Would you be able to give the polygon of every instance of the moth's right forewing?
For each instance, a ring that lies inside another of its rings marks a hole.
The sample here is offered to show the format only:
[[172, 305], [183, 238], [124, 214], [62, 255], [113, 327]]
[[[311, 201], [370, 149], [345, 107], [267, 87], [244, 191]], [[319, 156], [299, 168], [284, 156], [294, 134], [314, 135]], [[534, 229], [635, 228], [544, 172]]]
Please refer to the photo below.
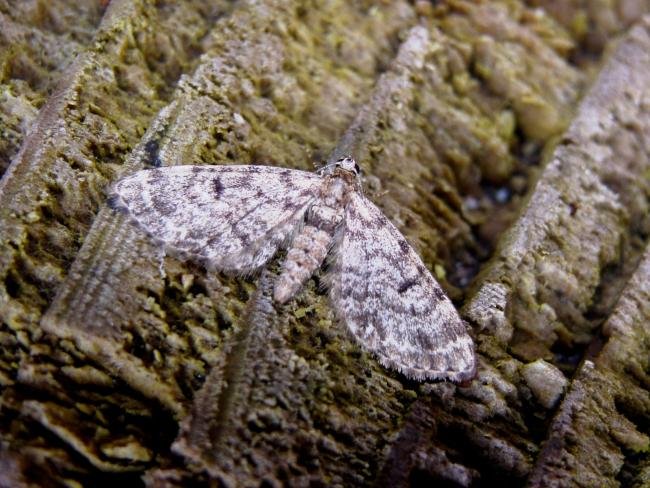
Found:
[[320, 198], [322, 179], [319, 175], [302, 171], [267, 166], [236, 165], [232, 166], [175, 166], [140, 171], [117, 182], [109, 199], [114, 207], [125, 211], [145, 231], [172, 250], [199, 258], [215, 269], [243, 273], [252, 271], [264, 265], [287, 240], [296, 227], [301, 223], [305, 212], [316, 198]]
[[407, 376], [418, 380], [433, 379], [466, 380], [474, 377], [476, 366], [473, 342], [454, 306], [413, 249], [402, 235], [374, 204], [360, 194], [354, 194], [347, 208], [345, 220], [339, 231], [329, 276], [331, 300], [338, 315], [361, 344], [376, 355], [382, 364], [400, 371]]

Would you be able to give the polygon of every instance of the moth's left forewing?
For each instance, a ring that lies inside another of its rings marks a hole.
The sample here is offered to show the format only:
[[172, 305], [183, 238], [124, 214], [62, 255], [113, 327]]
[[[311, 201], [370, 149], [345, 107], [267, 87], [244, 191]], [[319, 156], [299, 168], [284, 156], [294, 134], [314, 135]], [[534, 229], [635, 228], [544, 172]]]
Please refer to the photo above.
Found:
[[360, 194], [353, 194], [347, 207], [345, 219], [337, 233], [330, 273], [330, 297], [339, 317], [363, 346], [376, 354], [382, 364], [398, 370], [407, 376], [418, 380], [443, 379], [462, 382], [475, 376], [476, 365], [473, 342], [454, 306], [403, 236], [374, 204]]
[[245, 274], [258, 269], [271, 259], [278, 249], [284, 246], [296, 228], [301, 225], [305, 213], [318, 194], [323, 180], [319, 175], [307, 172], [267, 166], [232, 165], [228, 166], [175, 166], [140, 171], [119, 181], [114, 185], [110, 201], [112, 207], [122, 210], [153, 238], [169, 250], [196, 258], [215, 270]]

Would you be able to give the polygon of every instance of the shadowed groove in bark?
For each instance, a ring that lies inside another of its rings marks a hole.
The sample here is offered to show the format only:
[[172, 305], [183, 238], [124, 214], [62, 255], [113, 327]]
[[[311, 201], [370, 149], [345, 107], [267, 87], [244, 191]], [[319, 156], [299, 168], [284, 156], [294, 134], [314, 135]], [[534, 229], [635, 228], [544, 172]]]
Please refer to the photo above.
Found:
[[[497, 394], [506, 394], [508, 409], [514, 409], [519, 402], [531, 402], [531, 390], [540, 387], [532, 384], [530, 390], [515, 381], [507, 389], [505, 382], [511, 381], [514, 364], [513, 360], [506, 361], [505, 353], [496, 351], [512, 339], [517, 323], [511, 324], [513, 301], [517, 290], [512, 280], [521, 279], [515, 270], [518, 258], [526, 266], [530, 265], [525, 259], [545, 237], [544, 233], [553, 228], [553, 209], [555, 205], [563, 205], [565, 188], [572, 189], [566, 183], [568, 175], [574, 174], [578, 183], [585, 166], [584, 159], [572, 158], [572, 151], [560, 146], [554, 155], [561, 163], [550, 163], [545, 169], [529, 202], [516, 226], [509, 234], [516, 233], [521, 237], [518, 241], [507, 235], [497, 256], [493, 263], [479, 279], [478, 293], [466, 306], [466, 314], [484, 331], [479, 337], [479, 350], [494, 360], [498, 358], [501, 362], [501, 372], [494, 376], [496, 371], [485, 370], [479, 373], [479, 382], [485, 385], [494, 384]], [[604, 68], [602, 78], [597, 81], [583, 102], [573, 126], [569, 130], [566, 139], [576, 148], [588, 144], [581, 132], [581, 124], [610, 133], [597, 137], [598, 142], [612, 140], [619, 131], [615, 123], [610, 123], [607, 114], [611, 111], [619, 115], [623, 127], [631, 126], [625, 120], [646, 120], [642, 100], [648, 84], [645, 57], [647, 51], [644, 30], [637, 27], [621, 44]], [[631, 215], [635, 215], [633, 228], [628, 230], [626, 218], [610, 220], [611, 226], [621, 234], [647, 225], [648, 185], [641, 175], [647, 172], [648, 158], [641, 153], [628, 151], [619, 154], [619, 160], [612, 156], [601, 156], [597, 149], [590, 153], [596, 155], [593, 168], [604, 179], [608, 173], [618, 174], [629, 182], [625, 187], [638, 198], [621, 195], [623, 201], [635, 202], [627, 207]], [[508, 448], [499, 454], [495, 451], [481, 454], [480, 449], [475, 449], [478, 454], [492, 459], [493, 466], [479, 464], [474, 466], [482, 475], [482, 481], [487, 482], [501, 459], [511, 466], [516, 465], [520, 466], [520, 476], [525, 476], [530, 468], [530, 460], [521, 464], [513, 462], [516, 456], [508, 463]], [[578, 218], [605, 212], [611, 200], [615, 215], [622, 213], [608, 189], [601, 184], [595, 187], [605, 192], [605, 197], [595, 199], [598, 210], [589, 214], [580, 199], [573, 200], [580, 210]], [[639, 260], [639, 242], [629, 247], [624, 257], [623, 271], [618, 278], [623, 284]], [[428, 476], [432, 479], [444, 479], [446, 475], [443, 463], [429, 468]], [[478, 399], [485, 396], [489, 390], [481, 392], [475, 387], [459, 390], [460, 395]], [[541, 429], [535, 425], [540, 421], [533, 417], [523, 418], [526, 424], [524, 432], [530, 429], [528, 436]], [[445, 427], [444, 415], [437, 423], [438, 439], [445, 440]], [[384, 477], [398, 468], [391, 464], [397, 461], [389, 457], [384, 468]], [[580, 254], [572, 258], [570, 252], [581, 247], [573, 246], [565, 249], [566, 259], [585, 260]], [[449, 394], [445, 388], [437, 394], [444, 405]], [[465, 442], [481, 444], [474, 434], [470, 433]], [[434, 446], [426, 445], [421, 448], [420, 456], [424, 456]], [[562, 180], [555, 176], [556, 164], [562, 167]], [[496, 418], [491, 415], [490, 424], [503, 414], [495, 407]], [[639, 125], [635, 125], [635, 132], [640, 135], [646, 133]], [[596, 113], [600, 113], [605, 122], [598, 126]], [[616, 81], [616, 89], [612, 90], [612, 80], [627, 80], [624, 84]], [[600, 287], [602, 276], [595, 274], [595, 283]], [[494, 278], [500, 275], [504, 283], [496, 285]], [[607, 287], [621, 286], [615, 282], [601, 285]], [[421, 415], [421, 409], [414, 407], [413, 415]], [[595, 179], [590, 179], [590, 191], [594, 190]], [[545, 230], [538, 233], [531, 230], [537, 226]], [[589, 282], [579, 281], [576, 286], [586, 286]], [[458, 436], [458, 430], [450, 429], [454, 437]], [[518, 395], [507, 397], [516, 391], [515, 387], [520, 390]], [[551, 460], [549, 469], [558, 469]], [[400, 442], [395, 445], [396, 452], [400, 452]], [[418, 467], [412, 467], [412, 474], [417, 472]], [[631, 147], [644, 148], [642, 143]], [[609, 259], [619, 259], [614, 253]], [[591, 293], [595, 293], [595, 285], [592, 284]], [[502, 344], [496, 348], [495, 339]], [[575, 149], [584, 155], [586, 150]], [[566, 478], [573, 476], [570, 469]], [[539, 479], [546, 480], [547, 476], [542, 475]], [[583, 254], [593, 254], [586, 249]], [[630, 174], [637, 174], [636, 178], [631, 178]], [[602, 259], [606, 254], [595, 257]], [[562, 395], [560, 389], [555, 395]], [[502, 475], [494, 474], [498, 479]], [[578, 213], [572, 210], [571, 215]], [[390, 478], [379, 478], [383, 481]], [[613, 305], [610, 300], [608, 307]]]
[[[648, 4], [643, 0], [616, 0], [609, 3], [607, 7], [599, 2], [584, 2], [577, 0], [525, 0], [528, 5], [542, 8], [569, 31], [580, 47], [572, 55], [576, 62], [588, 64], [598, 62], [599, 57], [607, 47], [612, 38], [631, 27], [642, 15], [648, 11]], [[567, 49], [566, 45], [560, 44], [561, 48]]]
[[[505, 235], [498, 257], [485, 273], [483, 287], [492, 286], [515, 269], [520, 273], [519, 284], [507, 286], [515, 292], [509, 300], [509, 320], [513, 321], [515, 335], [509, 346], [515, 351], [526, 340], [526, 334], [535, 334], [535, 329], [517, 328], [517, 313], [521, 306], [530, 324], [529, 306], [536, 301], [541, 306], [538, 327], [555, 327], [558, 332], [544, 335], [546, 341], [559, 336], [566, 342], [587, 343], [600, 323], [591, 323], [589, 317], [595, 306], [593, 299], [599, 299], [600, 314], [607, 314], [622, 286], [635, 268], [647, 238], [650, 185], [642, 176], [647, 170], [648, 160], [642, 140], [623, 146], [612, 144], [617, 139], [630, 140], [630, 130], [643, 140], [647, 117], [643, 101], [648, 72], [642, 68], [646, 65], [644, 29], [640, 26], [631, 31], [612, 56], [599, 79], [583, 101], [576, 118], [558, 146], [519, 222]], [[542, 253], [561, 252], [561, 266]], [[538, 277], [529, 276], [526, 270], [536, 266]], [[563, 235], [553, 229], [558, 225], [567, 228]], [[553, 321], [564, 322], [560, 328], [548, 324]], [[611, 267], [618, 270], [614, 277], [606, 271]], [[581, 250], [572, 256], [575, 249]]]
[[272, 294], [275, 275], [265, 270], [259, 278], [258, 288], [251, 298], [238, 331], [235, 332], [224, 349], [223, 362], [213, 367], [202, 389], [197, 393], [191, 412], [181, 423], [179, 435], [172, 447], [175, 452], [198, 464], [212, 476], [219, 477], [222, 473], [227, 476], [228, 461], [223, 459], [222, 453], [235, 435], [241, 418], [249, 415], [249, 398], [261, 365], [270, 359], [265, 357], [273, 347], [273, 342], [281, 340], [281, 336], [274, 330], [277, 326], [276, 314], [272, 302]]
[[650, 288], [647, 278], [650, 272], [650, 246], [648, 246], [635, 273], [626, 286], [613, 313], [604, 325], [604, 333], [607, 338], [604, 346], [593, 359], [584, 361], [579, 368], [568, 393], [554, 418], [528, 483], [529, 487], [586, 486], [591, 484], [624, 482], [630, 486], [642, 486], [643, 474], [637, 465], [650, 446], [650, 388], [648, 351], [650, 347], [650, 329], [648, 318], [650, 311]]

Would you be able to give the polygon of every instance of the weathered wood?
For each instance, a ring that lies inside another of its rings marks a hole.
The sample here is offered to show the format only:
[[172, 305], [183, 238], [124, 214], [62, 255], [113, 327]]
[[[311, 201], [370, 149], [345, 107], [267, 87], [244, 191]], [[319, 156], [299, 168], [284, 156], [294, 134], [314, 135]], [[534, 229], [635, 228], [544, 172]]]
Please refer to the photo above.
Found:
[[[140, 470], [149, 458], [140, 442], [155, 444], [170, 433], [169, 424], [160, 416], [154, 421], [160, 428], [151, 430], [152, 410], [136, 395], [125, 396], [114, 379], [70, 342], [53, 342], [42, 330], [39, 323], [76, 255], [104, 196], [104, 189], [125, 155], [134, 147], [156, 111], [165, 105], [168, 93], [180, 72], [191, 67], [200, 43], [219, 9], [219, 4], [200, 2], [166, 6], [149, 2], [113, 1], [88, 46], [61, 72], [53, 94], [39, 112], [0, 184], [0, 315], [2, 319], [0, 377], [3, 384], [2, 406], [3, 442], [9, 442], [7, 453], [23, 452], [29, 458], [18, 461], [28, 470], [43, 476], [83, 478], [92, 466], [118, 471]], [[44, 397], [43, 404], [34, 404], [32, 390]], [[163, 46], [170, 56], [161, 59], [159, 49]], [[80, 453], [86, 460], [81, 464], [74, 458]]]
[[[113, 482], [171, 487], [192, 484], [261, 485], [406, 486], [438, 481], [458, 486], [487, 485], [496, 480], [509, 485], [642, 485], [648, 464], [647, 255], [637, 267], [650, 235], [648, 161], [648, 19], [643, 20], [617, 43], [606, 41], [649, 9], [642, 1], [598, 8], [579, 2], [533, 2], [540, 10], [514, 2], [292, 2], [288, 0], [224, 2], [161, 2], [113, 0], [94, 36], [74, 61], [62, 52], [56, 92], [39, 112], [25, 110], [8, 124], [17, 138], [0, 150], [12, 163], [0, 184], [0, 382], [0, 485]], [[314, 160], [330, 159], [352, 152], [363, 168], [365, 191], [410, 240], [474, 328], [480, 359], [478, 379], [464, 385], [415, 383], [381, 367], [337, 324], [315, 277], [296, 300], [277, 308], [265, 294], [270, 278], [233, 280], [163, 254], [140, 231], [102, 203], [109, 182], [142, 167], [179, 164], [253, 162], [311, 169]], [[601, 46], [610, 49], [601, 67], [595, 64]], [[15, 107], [15, 98], [0, 100], [0, 107]]]
[[638, 268], [628, 283], [612, 314], [604, 325], [605, 345], [597, 354], [582, 363], [572, 382], [571, 387], [550, 427], [528, 485], [532, 487], [571, 486], [646, 486], [648, 481], [648, 464], [642, 455], [650, 446], [650, 435], [643, 429], [650, 414], [650, 399], [648, 378], [650, 339], [650, 249], [648, 247]]
[[[577, 110], [575, 118], [552, 154], [517, 222], [503, 237], [498, 250], [478, 280], [475, 292], [464, 308], [466, 318], [477, 326], [479, 349], [487, 363], [476, 382], [460, 393], [479, 404], [455, 407], [475, 413], [483, 428], [463, 425], [453, 418], [414, 407], [413, 414], [436, 422], [437, 430], [462, 432], [464, 443], [472, 445], [484, 461], [525, 476], [532, 467], [529, 452], [537, 449], [514, 438], [504, 445], [503, 434], [496, 434], [506, 421], [520, 426], [519, 434], [533, 441], [538, 422], [551, 412], [562, 396], [565, 382], [554, 364], [570, 372], [571, 363], [561, 351], [577, 349], [591, 341], [588, 358], [599, 340], [596, 331], [613, 306], [621, 286], [636, 266], [648, 234], [650, 183], [647, 177], [650, 161], [647, 151], [647, 136], [650, 132], [647, 101], [650, 78], [648, 19], [644, 21], [620, 41]], [[647, 300], [643, 280], [647, 281], [647, 271], [643, 263], [627, 286], [635, 305], [621, 305], [633, 347], [625, 348], [627, 357], [614, 372], [602, 367], [589, 375], [590, 361], [581, 369], [561, 410], [530, 482], [531, 486], [615, 486], [619, 473], [635, 469], [637, 455], [648, 448], [648, 435], [634, 431], [631, 419], [647, 418], [648, 391], [646, 374], [648, 355]], [[428, 476], [445, 479], [449, 474], [444, 463], [411, 468], [424, 470]], [[444, 436], [419, 446], [417, 455], [424, 458]], [[445, 406], [450, 400], [447, 390], [439, 388], [438, 402]], [[606, 345], [621, 354], [617, 339]], [[633, 372], [620, 374], [628, 360]], [[459, 472], [458, 484], [465, 479], [465, 473]], [[485, 478], [490, 469], [477, 470]], [[406, 425], [418, 424], [418, 416]], [[602, 434], [609, 431], [616, 441]], [[611, 460], [599, 467], [604, 457]], [[517, 432], [511, 426], [507, 435]]]
[[[10, 2], [3, 0], [0, 4], [0, 64], [2, 75], [0, 82], [0, 175], [2, 175], [17, 152], [27, 131], [61, 75], [80, 51], [91, 41], [98, 23], [102, 17], [103, 10], [100, 3], [92, 0], [76, 2], [54, 1], [39, 5], [29, 2]], [[69, 21], [70, 17], [75, 19], [73, 25]]]

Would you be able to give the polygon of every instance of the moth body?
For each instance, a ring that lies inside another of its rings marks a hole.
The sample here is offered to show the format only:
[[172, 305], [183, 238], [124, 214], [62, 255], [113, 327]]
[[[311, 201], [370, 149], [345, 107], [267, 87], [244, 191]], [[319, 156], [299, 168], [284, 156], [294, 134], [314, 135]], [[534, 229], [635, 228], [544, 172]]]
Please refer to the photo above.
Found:
[[358, 166], [352, 158], [344, 157], [315, 173], [275, 167], [253, 165], [164, 167], [138, 172], [116, 183], [109, 201], [112, 207], [124, 211], [143, 229], [168, 249], [199, 260], [211, 270], [240, 275], [250, 274], [262, 268], [281, 250], [287, 251], [274, 291], [275, 302], [285, 303], [297, 293], [328, 257], [327, 277], [329, 298], [337, 317], [364, 348], [374, 353], [382, 364], [417, 380], [442, 379], [465, 381], [475, 377], [477, 364], [472, 339], [454, 306], [411, 246], [379, 208], [363, 195]]
[[301, 290], [304, 284], [323, 263], [332, 246], [336, 230], [343, 220], [349, 196], [354, 190], [358, 174], [355, 169], [344, 166], [336, 166], [333, 172], [325, 177], [320, 196], [305, 214], [305, 225], [297, 231], [291, 243], [279, 277], [274, 288], [274, 300], [281, 304], [285, 303]]

